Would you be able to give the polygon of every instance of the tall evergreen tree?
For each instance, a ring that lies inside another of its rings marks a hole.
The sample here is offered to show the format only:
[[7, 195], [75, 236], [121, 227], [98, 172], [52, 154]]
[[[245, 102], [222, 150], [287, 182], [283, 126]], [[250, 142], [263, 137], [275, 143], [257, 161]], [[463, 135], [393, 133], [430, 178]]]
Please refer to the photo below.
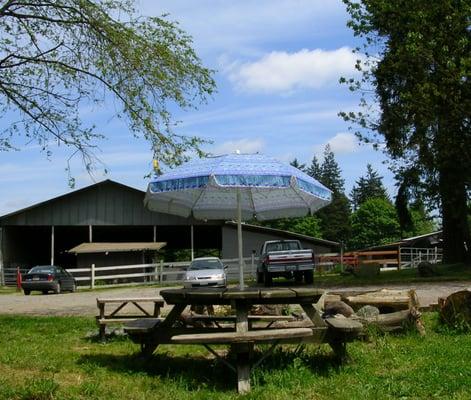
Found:
[[305, 171], [306, 167], [306, 164], [301, 163], [296, 159], [298, 158], [294, 158], [294, 160], [290, 162], [290, 166], [291, 165], [296, 168], [302, 171]]
[[389, 197], [385, 188], [382, 182], [383, 177], [378, 174], [378, 172], [373, 169], [372, 165], [368, 163], [367, 168], [366, 176], [362, 176], [357, 181], [351, 192], [351, 198], [353, 210], [356, 210], [366, 201], [373, 198], [381, 198], [389, 200]]
[[443, 225], [443, 260], [448, 263], [465, 262], [471, 264], [471, 237], [467, 217], [467, 204], [471, 187], [471, 136], [470, 131], [471, 89], [470, 69], [471, 57], [470, 0], [450, 0], [434, 1], [424, 0], [402, 1], [378, 0], [343, 0], [351, 17], [348, 26], [352, 28], [356, 36], [364, 38], [363, 60], [357, 62], [356, 68], [363, 73], [359, 79], [342, 79], [353, 91], [358, 90], [362, 95], [360, 112], [341, 113], [345, 119], [358, 123], [361, 129], [358, 133], [369, 141], [385, 143], [385, 150], [393, 159], [395, 167], [408, 171], [416, 170], [423, 190], [429, 199], [439, 203]]
[[324, 159], [320, 169], [320, 182], [335, 193], [344, 193], [344, 180], [341, 176], [341, 170], [337, 162], [329, 144], [326, 144], [324, 151]]
[[350, 206], [348, 198], [344, 195], [344, 180], [341, 176], [341, 170], [329, 145], [326, 145], [324, 152], [324, 159], [319, 169], [319, 181], [333, 192], [332, 197], [332, 203], [320, 210], [317, 214], [320, 219], [321, 230], [325, 239], [340, 242], [348, 242], [351, 230], [350, 223]]
[[321, 171], [321, 166], [316, 156], [314, 155], [312, 159], [311, 164], [306, 170], [306, 173], [316, 180], [320, 181], [321, 177], [322, 169]]
[[409, 237], [421, 235], [429, 233], [436, 231], [437, 228], [433, 220], [429, 214], [423, 202], [419, 197], [409, 206], [409, 213], [411, 217], [411, 228], [409, 231], [401, 232], [403, 237]]

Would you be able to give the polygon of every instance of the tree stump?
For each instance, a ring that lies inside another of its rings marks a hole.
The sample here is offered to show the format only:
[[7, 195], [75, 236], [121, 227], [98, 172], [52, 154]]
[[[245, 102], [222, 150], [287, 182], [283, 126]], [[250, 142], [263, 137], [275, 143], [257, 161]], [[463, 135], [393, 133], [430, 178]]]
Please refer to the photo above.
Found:
[[471, 290], [467, 290], [459, 291], [451, 294], [445, 299], [439, 299], [439, 311], [441, 319], [444, 323], [451, 327], [460, 329], [471, 330]]
[[425, 261], [418, 263], [417, 271], [419, 276], [422, 277], [429, 277], [438, 276], [439, 274], [437, 267], [429, 262]]

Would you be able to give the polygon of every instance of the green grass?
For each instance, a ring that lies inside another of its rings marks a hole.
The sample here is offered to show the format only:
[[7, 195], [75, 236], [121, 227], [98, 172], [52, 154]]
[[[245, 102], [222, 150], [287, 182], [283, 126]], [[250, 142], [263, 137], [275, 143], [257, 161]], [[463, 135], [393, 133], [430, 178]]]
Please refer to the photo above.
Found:
[[350, 286], [389, 283], [405, 283], [428, 282], [457, 281], [471, 281], [471, 266], [467, 266], [462, 264], [456, 264], [454, 265], [438, 265], [437, 269], [440, 275], [431, 277], [422, 277], [418, 276], [417, 269], [410, 269], [387, 271], [383, 271], [378, 275], [367, 277], [358, 277], [350, 274], [346, 275], [342, 275], [338, 273], [330, 274], [325, 273], [321, 275], [315, 274], [315, 286], [327, 287], [339, 285]]
[[351, 360], [348, 364], [339, 365], [332, 356], [329, 347], [310, 345], [296, 351], [294, 346], [285, 346], [271, 356], [252, 374], [253, 391], [245, 396], [238, 396], [235, 391], [235, 375], [211, 356], [200, 346], [162, 346], [148, 363], [136, 356], [138, 347], [125, 338], [119, 337], [104, 344], [86, 338], [87, 333], [97, 330], [93, 319], [74, 317], [38, 317], [0, 316], [0, 400], [125, 399], [278, 399], [465, 399], [471, 398], [471, 335], [451, 332], [439, 327], [436, 314], [426, 313], [424, 319], [428, 333], [424, 339], [413, 332], [401, 335], [376, 335], [367, 342], [357, 342], [349, 345]]
[[16, 292], [20, 293], [21, 292], [17, 291], [16, 287], [0, 286], [0, 295], [3, 294], [14, 294]]

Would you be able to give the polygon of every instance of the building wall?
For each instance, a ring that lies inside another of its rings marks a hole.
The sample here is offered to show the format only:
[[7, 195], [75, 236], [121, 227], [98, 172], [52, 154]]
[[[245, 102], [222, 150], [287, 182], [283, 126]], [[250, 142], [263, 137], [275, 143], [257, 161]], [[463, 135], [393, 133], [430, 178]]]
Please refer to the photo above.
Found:
[[[260, 254], [261, 247], [265, 241], [274, 240], [288, 240], [286, 236], [282, 236], [270, 233], [247, 230], [242, 229], [243, 243], [243, 257], [249, 257], [252, 255], [252, 251], [254, 250], [257, 258]], [[222, 258], [229, 259], [238, 257], [237, 228], [230, 226], [224, 226], [222, 229]], [[313, 250], [315, 254], [327, 253], [331, 251], [330, 247], [324, 245], [316, 244], [310, 241], [300, 240], [303, 247], [304, 248]]]
[[6, 226], [10, 225], [49, 226], [53, 225], [58, 226], [103, 225], [119, 225], [123, 226], [142, 225], [210, 225], [219, 224], [215, 221], [203, 222], [171, 215], [158, 213], [147, 210], [143, 204], [145, 193], [141, 191], [110, 181], [106, 181], [101, 183], [82, 189], [13, 214], [0, 218], [0, 225]]

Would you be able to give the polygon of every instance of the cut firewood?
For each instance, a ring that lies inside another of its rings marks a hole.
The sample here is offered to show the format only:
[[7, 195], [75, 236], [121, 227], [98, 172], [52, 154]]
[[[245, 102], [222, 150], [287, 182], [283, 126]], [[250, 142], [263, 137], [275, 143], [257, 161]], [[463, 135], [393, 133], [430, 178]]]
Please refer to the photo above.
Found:
[[352, 307], [355, 311], [366, 305], [371, 305], [379, 308], [382, 312], [393, 311], [406, 310], [413, 307], [418, 308], [419, 304], [415, 290], [400, 290], [382, 289], [378, 291], [375, 291], [351, 294], [345, 293], [346, 294], [339, 293], [343, 301]]
[[421, 313], [416, 308], [412, 307], [411, 309], [398, 311], [396, 312], [384, 314], [379, 314], [378, 316], [366, 318], [354, 315], [351, 318], [359, 321], [367, 325], [373, 325], [386, 332], [401, 330], [405, 328], [409, 324], [413, 325], [421, 335], [425, 335], [425, 329], [420, 319]]

